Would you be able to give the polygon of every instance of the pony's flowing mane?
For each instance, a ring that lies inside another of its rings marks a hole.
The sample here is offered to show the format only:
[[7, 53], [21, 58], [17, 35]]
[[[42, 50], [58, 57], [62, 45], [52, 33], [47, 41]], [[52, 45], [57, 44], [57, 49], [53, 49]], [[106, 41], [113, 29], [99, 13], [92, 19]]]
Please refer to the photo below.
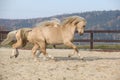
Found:
[[53, 19], [48, 21], [44, 21], [37, 24], [36, 27], [43, 27], [41, 26], [45, 27], [52, 26], [50, 27], [55, 27], [60, 26], [60, 20], [56, 18]]
[[77, 22], [75, 23], [83, 21], [86, 22], [86, 21], [83, 17], [75, 16], [71, 16], [66, 18], [65, 18], [62, 23], [63, 27], [64, 26], [67, 24], [72, 24], [73, 22]]

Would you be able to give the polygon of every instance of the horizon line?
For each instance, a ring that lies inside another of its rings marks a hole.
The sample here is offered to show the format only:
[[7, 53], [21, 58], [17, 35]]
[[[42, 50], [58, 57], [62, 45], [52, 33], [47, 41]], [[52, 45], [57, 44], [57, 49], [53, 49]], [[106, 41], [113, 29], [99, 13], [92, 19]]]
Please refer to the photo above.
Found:
[[87, 13], [92, 12], [96, 12], [109, 11], [120, 11], [119, 9], [115, 9], [117, 10], [97, 10], [89, 11], [85, 11], [81, 12], [83, 11], [79, 12], [69, 13], [63, 13], [50, 16], [41, 17], [37, 17], [27, 18], [0, 18], [0, 19], [11, 20], [24, 20], [31, 19], [44, 18], [48, 18], [56, 16], [65, 15], [76, 14], [81, 13], [79, 14], [84, 13], [85, 13], [89, 12]]

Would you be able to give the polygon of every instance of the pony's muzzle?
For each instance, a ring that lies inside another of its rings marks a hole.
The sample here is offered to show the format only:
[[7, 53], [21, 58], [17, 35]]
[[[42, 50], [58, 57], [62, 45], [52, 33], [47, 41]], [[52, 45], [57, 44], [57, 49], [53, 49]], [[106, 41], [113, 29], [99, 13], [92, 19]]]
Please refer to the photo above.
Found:
[[84, 35], [82, 34], [84, 33], [80, 33], [80, 36]]
[[80, 32], [79, 35], [81, 36], [85, 33]]

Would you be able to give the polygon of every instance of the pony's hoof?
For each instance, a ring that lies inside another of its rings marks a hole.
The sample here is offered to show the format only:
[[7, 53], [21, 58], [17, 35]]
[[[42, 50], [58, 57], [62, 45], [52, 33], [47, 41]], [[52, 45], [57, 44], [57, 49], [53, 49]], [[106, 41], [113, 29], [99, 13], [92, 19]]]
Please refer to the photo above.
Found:
[[18, 56], [18, 54], [16, 54], [15, 57], [16, 59]]
[[82, 60], [84, 60], [84, 58], [79, 58]]
[[50, 57], [50, 59], [55, 60], [55, 58], [54, 57]]
[[43, 57], [43, 61], [47, 61], [51, 59], [48, 57]]
[[56, 58], [52, 57], [54, 56], [48, 55], [48, 59], [49, 58], [53, 60]]
[[49, 60], [52, 62], [56, 62], [58, 60], [54, 59]]
[[43, 58], [43, 61], [48, 61], [50, 59], [48, 58]]
[[80, 59], [84, 59], [83, 58], [79, 53], [78, 56]]
[[11, 55], [10, 58], [11, 59], [16, 56]]
[[71, 58], [71, 55], [68, 55], [68, 58]]
[[10, 56], [10, 59], [14, 58], [12, 57], [14, 56]]
[[39, 60], [35, 58], [34, 61], [37, 62], [41, 62]]
[[80, 60], [84, 60], [84, 58], [80, 56], [79, 57]]

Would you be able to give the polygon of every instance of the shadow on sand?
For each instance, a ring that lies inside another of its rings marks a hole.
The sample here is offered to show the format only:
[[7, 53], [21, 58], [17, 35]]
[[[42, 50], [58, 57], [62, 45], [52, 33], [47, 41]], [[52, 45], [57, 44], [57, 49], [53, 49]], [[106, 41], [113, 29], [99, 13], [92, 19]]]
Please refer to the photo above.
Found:
[[101, 58], [103, 57], [99, 57], [93, 56], [95, 57], [85, 57], [81, 58], [75, 57], [68, 58], [70, 57], [55, 57], [56, 61], [62, 61], [75, 60], [88, 61], [103, 60], [119, 60], [120, 58], [118, 57], [119, 58], [113, 57], [105, 57]]

